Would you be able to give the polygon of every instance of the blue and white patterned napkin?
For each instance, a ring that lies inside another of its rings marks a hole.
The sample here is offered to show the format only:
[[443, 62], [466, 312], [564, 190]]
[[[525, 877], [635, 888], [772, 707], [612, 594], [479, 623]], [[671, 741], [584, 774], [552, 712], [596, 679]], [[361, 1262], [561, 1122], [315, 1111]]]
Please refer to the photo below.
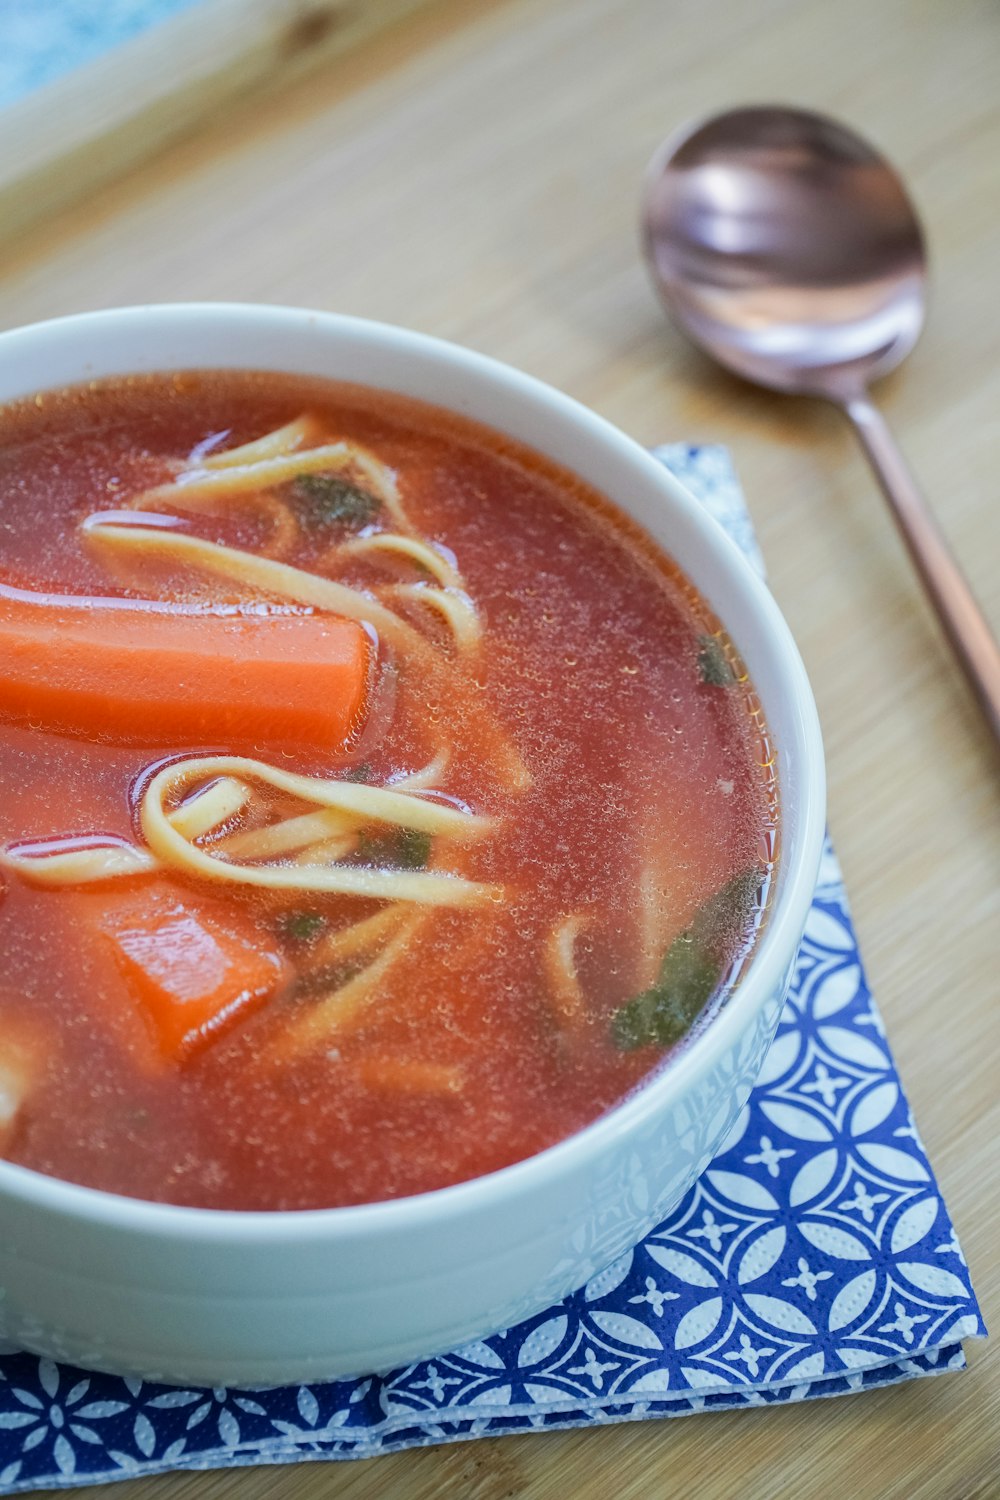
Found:
[[[672, 1215], [641, 1243], [566, 1301], [498, 1335], [382, 1377], [254, 1391], [178, 1389], [92, 1374], [13, 1351], [0, 1358], [0, 1493], [109, 1480], [171, 1470], [366, 1456], [411, 1446], [526, 1430], [592, 1425], [834, 1395], [965, 1367], [961, 1340], [986, 1334], [957, 1239], [908, 1108], [862, 968], [837, 862], [828, 844], [790, 995], [757, 1088], [718, 1157]], [[747, 511], [724, 449], [671, 445], [658, 454], [761, 565]]]

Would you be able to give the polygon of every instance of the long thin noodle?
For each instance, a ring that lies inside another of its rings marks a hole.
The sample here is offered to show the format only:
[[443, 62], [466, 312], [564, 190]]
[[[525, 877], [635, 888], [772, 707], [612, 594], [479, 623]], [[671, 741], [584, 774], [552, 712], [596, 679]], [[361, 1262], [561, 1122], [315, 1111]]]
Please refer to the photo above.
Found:
[[[149, 851], [122, 840], [102, 844], [87, 837], [71, 848], [72, 841], [62, 840], [51, 850], [42, 845], [0, 848], [0, 867], [6, 866], [37, 885], [54, 887], [86, 884], [150, 874], [160, 868], [160, 863]], [[204, 786], [169, 814], [170, 825], [185, 839], [193, 840], [203, 836], [238, 814], [250, 799], [251, 791], [246, 784], [229, 777], [221, 777]]]
[[458, 1066], [400, 1057], [373, 1056], [361, 1058], [356, 1066], [361, 1081], [366, 1088], [393, 1093], [443, 1095], [461, 1093], [466, 1083], [466, 1076], [462, 1068]]
[[[359, 972], [346, 976], [324, 996], [313, 1000], [290, 1025], [278, 1042], [279, 1056], [286, 1060], [336, 1043], [362, 1025], [378, 998], [377, 987], [386, 977], [392, 967], [412, 950], [413, 941], [430, 919], [427, 909], [401, 914], [398, 906], [390, 906], [355, 924], [324, 936], [310, 949], [303, 972], [320, 973], [369, 954], [387, 939], [376, 956]], [[466, 951], [482, 942], [482, 921], [474, 927], [466, 923], [456, 945], [449, 945], [449, 960], [454, 967], [462, 965]], [[463, 851], [459, 848], [455, 862], [460, 870]], [[405, 1007], [407, 998], [405, 989], [398, 1003]]]
[[95, 845], [88, 841], [86, 845], [49, 854], [36, 845], [30, 849], [8, 848], [0, 851], [0, 865], [21, 876], [36, 885], [55, 887], [94, 883], [110, 879], [146, 875], [159, 868], [159, 861], [146, 851], [129, 844]]
[[364, 476], [387, 510], [401, 527], [410, 529], [410, 524], [405, 514], [394, 473], [379, 460], [365, 449], [355, 444], [349, 444], [352, 454], [352, 464]]
[[[347, 440], [308, 447], [305, 442], [316, 431], [316, 423], [307, 413], [292, 422], [240, 447], [201, 456], [187, 465], [185, 484], [194, 483], [193, 475], [234, 468], [254, 469], [265, 483], [282, 483], [303, 473], [353, 467], [367, 482], [370, 489], [399, 525], [409, 529], [394, 472], [362, 446]], [[260, 464], [293, 454], [287, 470], [269, 469], [259, 473]]]
[[[414, 790], [396, 790], [299, 775], [248, 758], [219, 756], [190, 759], [164, 767], [144, 789], [139, 813], [149, 850], [123, 843], [96, 844], [91, 840], [77, 849], [60, 848], [50, 853], [36, 845], [0, 851], [0, 862], [40, 885], [72, 885], [147, 873], [164, 866], [225, 882], [270, 888], [358, 895], [436, 905], [462, 905], [494, 897], [497, 889], [442, 872], [410, 872], [337, 865], [336, 860], [353, 847], [354, 839], [331, 846], [330, 835], [374, 822], [462, 841], [482, 836], [492, 826], [490, 821], [446, 804], [422, 799]], [[313, 805], [313, 811], [218, 843], [206, 851], [193, 842], [238, 813], [250, 799], [254, 781]], [[291, 866], [251, 866], [229, 863], [234, 856], [267, 859], [302, 848], [312, 856]], [[208, 786], [168, 812], [165, 799], [207, 779]]]
[[662, 878], [653, 864], [646, 863], [640, 872], [638, 884], [640, 927], [640, 941], [638, 947], [641, 964], [639, 979], [641, 988], [648, 987], [654, 983], [664, 950], [664, 920], [663, 899], [661, 890]]
[[346, 834], [338, 837], [322, 839], [307, 846], [292, 856], [292, 863], [300, 865], [320, 865], [337, 863], [356, 850], [359, 840], [357, 834]]
[[575, 959], [575, 945], [585, 920], [581, 913], [574, 913], [559, 920], [547, 936], [542, 955], [544, 973], [557, 1019], [562, 1027], [577, 1030], [585, 1016], [585, 1004], [577, 973]]
[[0, 1044], [0, 1143], [9, 1132], [29, 1092], [32, 1070], [20, 1049], [13, 1049], [5, 1039]]
[[368, 556], [374, 553], [402, 557], [427, 571], [444, 587], [463, 588], [464, 584], [459, 572], [440, 551], [418, 538], [391, 532], [378, 532], [370, 535], [353, 538], [341, 544], [338, 550], [343, 554]]
[[300, 525], [290, 506], [275, 496], [266, 492], [255, 498], [255, 507], [264, 514], [272, 523], [273, 529], [267, 543], [262, 548], [262, 555], [281, 560], [295, 551], [300, 539]]
[[390, 786], [396, 789], [403, 789], [409, 791], [431, 788], [440, 780], [448, 766], [449, 760], [449, 752], [445, 747], [423, 768], [415, 772], [401, 773], [390, 779]]
[[[272, 530], [261, 556], [283, 558], [296, 549], [300, 534], [299, 524], [290, 506], [266, 489], [235, 497], [242, 503], [250, 502], [253, 510], [271, 523]], [[170, 509], [195, 514], [222, 514], [232, 506], [234, 497], [230, 495], [215, 497], [192, 492], [179, 485], [170, 487]], [[151, 515], [162, 514], [163, 494], [147, 491], [128, 502], [127, 509]]]
[[241, 812], [251, 798], [250, 788], [243, 782], [231, 777], [222, 777], [200, 789], [170, 814], [170, 821], [175, 830], [185, 838], [193, 840], [205, 835]]
[[[393, 473], [357, 445], [344, 441], [307, 446], [307, 439], [316, 432], [316, 420], [305, 414], [286, 425], [238, 447], [207, 454], [197, 452], [170, 482], [141, 492], [128, 503], [128, 509], [157, 512], [164, 506], [190, 513], [214, 513], [236, 504], [249, 504], [272, 523], [273, 531], [262, 555], [282, 558], [294, 551], [300, 535], [298, 521], [290, 506], [272, 493], [275, 488], [305, 474], [343, 470], [352, 466], [364, 473], [377, 498], [389, 509], [395, 520], [404, 520]], [[404, 549], [409, 542], [421, 553], [430, 551], [423, 542], [390, 532]], [[436, 554], [431, 554], [431, 571], [440, 576], [433, 560]], [[449, 564], [439, 557], [439, 564], [447, 571]], [[451, 578], [440, 577], [441, 582], [457, 582]], [[428, 566], [422, 555], [415, 559]]]
[[364, 821], [376, 821], [439, 835], [468, 839], [487, 833], [494, 827], [493, 820], [411, 793], [361, 783], [290, 772], [249, 757], [218, 755], [183, 759], [161, 769], [149, 782], [142, 800], [144, 808], [209, 777], [227, 776], [258, 782], [300, 800], [351, 814]]
[[478, 615], [467, 594], [456, 588], [443, 588], [421, 583], [390, 586], [384, 591], [393, 597], [405, 599], [433, 609], [443, 618], [450, 629], [460, 649], [464, 652], [469, 652], [477, 648], [481, 639], [481, 628]]
[[371, 963], [359, 973], [332, 990], [324, 997], [314, 1002], [295, 1020], [290, 1024], [276, 1044], [277, 1055], [283, 1060], [291, 1060], [323, 1045], [330, 1046], [345, 1030], [352, 1029], [363, 1019], [378, 997], [378, 985], [396, 961], [404, 953], [425, 919], [419, 914], [404, 919], [396, 933]]
[[239, 582], [248, 587], [371, 624], [383, 636], [403, 648], [424, 644], [419, 632], [367, 594], [294, 566], [166, 528], [142, 525], [120, 525], [92, 517], [86, 524], [87, 538], [109, 548], [174, 559]]
[[351, 821], [340, 808], [326, 808], [321, 810], [288, 818], [261, 828], [244, 830], [214, 844], [212, 852], [225, 854], [227, 858], [250, 859], [269, 859], [306, 849], [339, 834], [349, 831]]
[[145, 490], [145, 498], [170, 502], [180, 490], [190, 495], [213, 496], [237, 495], [249, 490], [272, 488], [291, 481], [303, 474], [343, 470], [354, 462], [354, 452], [350, 444], [338, 442], [291, 454], [281, 454], [255, 462], [214, 468], [205, 467], [183, 470], [173, 481]]
[[200, 456], [193, 462], [189, 461], [188, 467], [195, 469], [217, 469], [248, 465], [301, 449], [315, 430], [316, 422], [309, 414], [304, 414], [281, 427], [273, 430], [259, 438], [234, 448], [219, 450]]
[[[141, 497], [144, 502], [178, 503], [178, 492], [184, 492], [187, 497], [212, 498], [220, 496], [238, 496], [248, 492], [268, 490], [308, 474], [340, 473], [351, 468], [363, 475], [371, 491], [400, 525], [408, 526], [393, 473], [371, 454], [354, 443], [340, 441], [289, 452], [276, 443], [276, 450], [243, 462], [234, 461], [237, 450], [203, 459], [194, 467], [186, 467], [170, 482], [150, 488]], [[258, 441], [264, 447], [275, 433]]]
[[372, 820], [434, 834], [473, 838], [491, 826], [488, 820], [410, 795], [362, 785], [301, 776], [241, 757], [219, 756], [194, 759], [162, 768], [148, 783], [141, 800], [140, 819], [146, 843], [163, 865], [220, 882], [284, 890], [297, 890], [408, 901], [428, 905], [464, 905], [501, 898], [502, 889], [444, 873], [395, 871], [361, 866], [315, 865], [249, 866], [232, 864], [186, 840], [172, 826], [164, 802], [191, 781], [207, 776], [242, 775], [321, 806], [338, 807]]
[[303, 973], [309, 973], [324, 970], [371, 952], [398, 926], [401, 919], [399, 907], [386, 906], [373, 915], [323, 936], [305, 955], [300, 964]]

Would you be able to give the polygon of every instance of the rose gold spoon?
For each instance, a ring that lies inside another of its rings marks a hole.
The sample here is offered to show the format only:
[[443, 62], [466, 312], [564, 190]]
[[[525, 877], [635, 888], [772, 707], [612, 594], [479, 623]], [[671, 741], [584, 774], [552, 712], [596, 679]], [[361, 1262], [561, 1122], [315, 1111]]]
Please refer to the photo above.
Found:
[[750, 381], [785, 392], [825, 397], [841, 407], [854, 426], [935, 609], [995, 736], [1000, 740], [1000, 651], [884, 420], [868, 398], [868, 382], [894, 368], [913, 347], [923, 323], [926, 269], [923, 235], [914, 209], [894, 169], [861, 138], [828, 117], [790, 107], [738, 108], [684, 129], [661, 146], [647, 170], [643, 200], [644, 249], [661, 297], [683, 330], [713, 358]]

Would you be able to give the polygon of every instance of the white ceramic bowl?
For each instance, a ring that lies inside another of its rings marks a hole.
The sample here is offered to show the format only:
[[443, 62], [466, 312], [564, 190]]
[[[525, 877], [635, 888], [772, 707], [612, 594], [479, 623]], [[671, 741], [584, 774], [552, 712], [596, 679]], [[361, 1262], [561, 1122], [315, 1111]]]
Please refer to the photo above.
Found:
[[749, 1095], [774, 1029], [813, 891], [824, 825], [824, 764], [815, 706], [799, 655], [774, 602], [731, 542], [670, 475], [639, 446], [579, 404], [523, 374], [458, 347], [391, 327], [321, 313], [259, 306], [178, 305], [106, 311], [46, 323], [0, 335], [0, 401], [101, 376], [186, 368], [254, 368], [346, 379], [429, 400], [506, 432], [581, 475], [640, 523], [680, 563], [727, 627], [749, 667], [779, 751], [782, 849], [773, 907], [760, 944], [732, 999], [694, 1043], [628, 1101], [577, 1134], [531, 1159], [466, 1184], [384, 1204], [292, 1213], [235, 1213], [155, 1205], [72, 1185], [0, 1162], [0, 1337], [36, 1352], [119, 1373], [208, 1385], [281, 1383], [391, 1368], [504, 1328], [575, 1289], [641, 1237], [674, 1205], [711, 1159]]

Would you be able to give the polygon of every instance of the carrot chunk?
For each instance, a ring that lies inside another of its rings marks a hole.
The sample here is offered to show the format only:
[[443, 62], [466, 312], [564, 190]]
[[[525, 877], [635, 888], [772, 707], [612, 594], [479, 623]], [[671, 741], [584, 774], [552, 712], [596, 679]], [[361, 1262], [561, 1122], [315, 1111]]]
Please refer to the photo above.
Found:
[[292, 741], [330, 748], [343, 744], [359, 721], [366, 696], [369, 638], [356, 621], [328, 615], [205, 613], [32, 602], [0, 592], [0, 711], [41, 727], [97, 738], [158, 743]]
[[93, 914], [97, 930], [110, 945], [127, 989], [150, 1023], [162, 1055], [182, 1062], [197, 1053], [262, 1004], [286, 981], [291, 970], [279, 953], [267, 949], [251, 925], [237, 913], [215, 909], [164, 883], [107, 903]]

